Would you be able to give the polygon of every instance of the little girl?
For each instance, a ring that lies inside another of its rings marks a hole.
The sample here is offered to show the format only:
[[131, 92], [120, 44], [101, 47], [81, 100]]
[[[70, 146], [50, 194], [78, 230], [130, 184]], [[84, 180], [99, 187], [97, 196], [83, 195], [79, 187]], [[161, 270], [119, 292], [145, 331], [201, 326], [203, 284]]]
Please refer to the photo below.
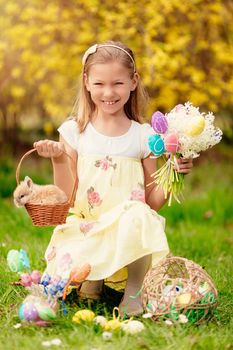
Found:
[[[55, 184], [65, 191], [69, 197], [73, 189], [75, 177], [78, 176], [78, 186], [75, 203], [65, 223], [56, 227], [45, 254], [47, 264], [46, 273], [55, 278], [68, 278], [71, 270], [86, 263], [91, 264], [91, 271], [87, 280], [81, 286], [80, 297], [98, 299], [102, 293], [103, 282], [109, 286], [119, 290], [125, 289], [124, 296], [119, 306], [121, 314], [126, 311], [128, 315], [136, 315], [143, 312], [139, 294], [146, 271], [169, 253], [166, 236], [164, 232], [164, 219], [157, 212], [166, 202], [163, 191], [153, 185], [147, 186], [151, 181], [151, 175], [156, 169], [156, 161], [150, 158], [150, 151], [147, 144], [148, 136], [155, 133], [149, 124], [141, 124], [141, 108], [145, 101], [145, 95], [143, 91], [132, 51], [120, 42], [110, 41], [90, 47], [83, 56], [83, 69], [79, 97], [73, 114], [75, 118], [65, 121], [58, 130], [60, 134], [59, 142], [47, 140], [37, 141], [34, 145], [39, 155], [52, 158]], [[190, 172], [193, 161], [182, 158], [179, 162], [179, 171], [185, 174]], [[73, 161], [69, 159], [63, 151], [69, 154]]]

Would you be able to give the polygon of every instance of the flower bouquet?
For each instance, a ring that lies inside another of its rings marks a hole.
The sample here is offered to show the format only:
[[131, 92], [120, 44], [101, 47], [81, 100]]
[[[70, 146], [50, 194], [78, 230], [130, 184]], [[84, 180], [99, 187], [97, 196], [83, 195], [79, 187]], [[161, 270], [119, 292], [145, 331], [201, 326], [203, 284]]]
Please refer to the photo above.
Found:
[[163, 188], [165, 194], [165, 198], [169, 197], [168, 204], [170, 207], [173, 196], [180, 204], [179, 198], [184, 187], [184, 174], [178, 172], [175, 168], [179, 170], [177, 159], [182, 157], [185, 158], [195, 158], [199, 156], [201, 152], [219, 143], [222, 137], [222, 131], [218, 128], [214, 126], [214, 115], [210, 112], [207, 114], [200, 112], [198, 107], [194, 107], [190, 102], [186, 102], [184, 105], [180, 104], [176, 106], [168, 113], [164, 114], [159, 111], [155, 112], [152, 116], [152, 124], [155, 134], [151, 135], [148, 140], [149, 147], [155, 158], [165, 154], [167, 158], [165, 164], [153, 174], [154, 180], [151, 184], [155, 183], [158, 188]]

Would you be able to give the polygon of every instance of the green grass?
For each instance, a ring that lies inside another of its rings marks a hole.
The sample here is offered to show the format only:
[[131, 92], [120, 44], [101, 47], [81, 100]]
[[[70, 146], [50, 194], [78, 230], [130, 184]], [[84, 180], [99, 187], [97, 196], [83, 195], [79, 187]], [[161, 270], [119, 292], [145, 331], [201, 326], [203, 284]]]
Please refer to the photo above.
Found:
[[79, 301], [74, 293], [67, 299], [68, 316], [64, 316], [60, 311], [58, 319], [51, 328], [39, 328], [32, 326], [26, 326], [16, 329], [12, 326], [19, 322], [17, 314], [18, 307], [27, 294], [23, 288], [10, 284], [19, 277], [7, 268], [6, 257], [9, 250], [23, 248], [28, 252], [32, 269], [44, 270], [45, 264], [43, 255], [51, 235], [52, 227], [40, 228], [32, 226], [30, 219], [24, 209], [18, 209], [13, 206], [11, 198], [0, 200], [0, 284], [0, 322], [1, 326], [0, 339], [0, 349], [8, 350], [17, 349], [44, 349], [42, 341], [58, 338], [62, 340], [61, 349], [83, 349], [87, 350], [122, 349], [126, 350], [135, 349], [167, 349], [192, 350], [233, 349], [232, 323], [233, 302], [232, 291], [233, 261], [232, 257], [233, 245], [233, 228], [232, 205], [233, 192], [231, 183], [233, 178], [232, 159], [214, 159], [210, 156], [203, 161], [198, 163], [191, 175], [186, 177], [185, 201], [181, 205], [174, 203], [170, 208], [166, 207], [161, 210], [161, 214], [165, 216], [167, 221], [166, 231], [172, 254], [182, 256], [192, 260], [204, 267], [214, 281], [219, 293], [219, 303], [216, 316], [208, 323], [197, 326], [189, 324], [168, 326], [162, 322], [157, 323], [139, 318], [145, 325], [145, 329], [142, 333], [135, 335], [126, 335], [122, 331], [114, 332], [111, 341], [103, 341], [101, 329], [93, 324], [77, 325], [72, 322], [72, 316], [80, 308], [91, 307], [96, 313], [110, 317], [114, 306], [118, 305], [122, 294], [106, 290], [104, 299], [89, 305]]

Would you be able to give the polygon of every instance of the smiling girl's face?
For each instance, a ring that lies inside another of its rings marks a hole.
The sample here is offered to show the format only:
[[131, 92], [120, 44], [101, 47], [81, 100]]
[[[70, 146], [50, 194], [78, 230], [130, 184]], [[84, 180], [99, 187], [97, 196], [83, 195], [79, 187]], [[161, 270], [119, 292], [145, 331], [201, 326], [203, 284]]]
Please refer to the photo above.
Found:
[[127, 102], [130, 96], [131, 91], [132, 91], [136, 88], [138, 79], [137, 73], [134, 73], [134, 77], [130, 77], [130, 71], [120, 63], [116, 61], [106, 63], [102, 64], [94, 64], [90, 69], [88, 75], [85, 75], [85, 84], [86, 88], [90, 93], [91, 98], [97, 110], [97, 115], [107, 116], [108, 115], [120, 116], [125, 115], [124, 106]]

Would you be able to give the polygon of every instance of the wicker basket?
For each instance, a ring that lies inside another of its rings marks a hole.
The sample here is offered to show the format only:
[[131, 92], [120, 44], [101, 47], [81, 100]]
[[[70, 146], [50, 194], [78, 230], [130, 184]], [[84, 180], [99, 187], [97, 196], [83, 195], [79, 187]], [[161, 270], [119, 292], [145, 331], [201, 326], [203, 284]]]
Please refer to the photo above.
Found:
[[144, 279], [141, 295], [143, 306], [146, 311], [152, 313], [152, 320], [165, 319], [169, 319], [173, 321], [179, 321], [184, 320], [192, 323], [199, 324], [203, 321], [209, 320], [213, 315], [217, 305], [217, 291], [212, 280], [209, 275], [205, 272], [201, 266], [191, 261], [181, 257], [170, 257], [164, 259], [155, 267], [149, 270]]
[[[77, 176], [76, 178], [73, 190], [70, 198], [67, 202], [59, 204], [38, 204], [26, 203], [25, 207], [28, 213], [32, 220], [33, 225], [38, 226], [53, 226], [65, 223], [68, 212], [74, 201], [77, 188]], [[31, 149], [22, 156], [16, 170], [16, 181], [18, 185], [19, 183], [21, 165], [24, 159], [32, 153], [36, 151], [36, 149]], [[65, 154], [71, 158], [67, 153]]]

